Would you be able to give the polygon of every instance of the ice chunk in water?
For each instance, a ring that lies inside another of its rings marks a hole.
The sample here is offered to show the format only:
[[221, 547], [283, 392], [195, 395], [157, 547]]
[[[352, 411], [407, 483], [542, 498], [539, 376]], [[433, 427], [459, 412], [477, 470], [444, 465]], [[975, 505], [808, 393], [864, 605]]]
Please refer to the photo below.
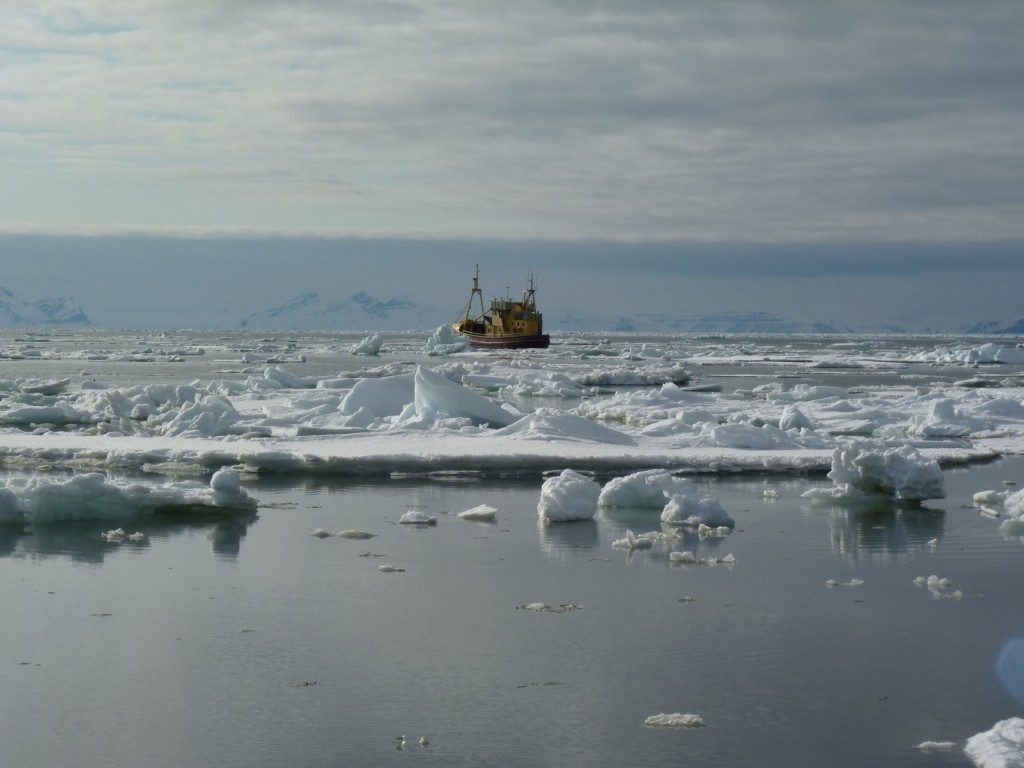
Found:
[[594, 517], [601, 488], [598, 483], [567, 468], [559, 476], [548, 478], [543, 484], [537, 509], [539, 518], [548, 522], [556, 522], [589, 520]]
[[666, 714], [664, 713], [647, 717], [644, 722], [644, 726], [655, 727], [665, 727], [686, 728], [705, 727], [706, 723], [699, 715], [678, 713]]
[[482, 504], [459, 513], [458, 517], [465, 520], [476, 521], [495, 521], [497, 509], [486, 504]]
[[399, 521], [400, 524], [423, 525], [436, 525], [437, 521], [435, 517], [430, 516], [420, 510], [409, 510], [402, 515]]
[[965, 754], [980, 768], [1024, 768], [1024, 718], [1014, 717], [996, 723], [990, 730], [976, 734], [967, 740]]

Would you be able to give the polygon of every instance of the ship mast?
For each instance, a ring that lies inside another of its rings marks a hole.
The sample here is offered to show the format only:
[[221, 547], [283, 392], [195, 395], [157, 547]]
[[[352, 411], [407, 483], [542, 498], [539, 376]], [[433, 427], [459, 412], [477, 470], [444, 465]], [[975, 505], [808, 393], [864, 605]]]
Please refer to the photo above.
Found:
[[472, 283], [471, 293], [465, 309], [465, 321], [470, 323], [471, 319], [472, 304], [474, 296], [479, 296], [480, 318], [485, 314], [484, 308], [482, 291], [479, 286], [479, 264], [475, 265], [475, 272]]

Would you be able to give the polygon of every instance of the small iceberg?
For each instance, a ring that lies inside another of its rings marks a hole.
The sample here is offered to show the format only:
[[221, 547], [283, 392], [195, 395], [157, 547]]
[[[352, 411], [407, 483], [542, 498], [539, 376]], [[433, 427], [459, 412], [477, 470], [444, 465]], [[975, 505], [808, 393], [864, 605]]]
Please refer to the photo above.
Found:
[[407, 525], [432, 526], [437, 524], [436, 518], [428, 515], [424, 512], [420, 510], [410, 510], [401, 516], [399, 523]]
[[493, 522], [496, 518], [497, 509], [486, 504], [482, 504], [459, 513], [458, 516], [461, 520], [476, 521]]
[[979, 733], [968, 739], [964, 751], [967, 756], [980, 768], [1024, 768], [1024, 718], [1014, 717], [996, 723], [990, 730]]
[[339, 538], [356, 540], [360, 540], [372, 538], [377, 535], [366, 531], [346, 529], [341, 531], [336, 534]]
[[650, 727], [691, 728], [705, 727], [706, 723], [700, 715], [684, 713], [677, 713], [667, 714], [663, 713], [650, 716], [645, 719], [644, 725]]
[[550, 523], [585, 520], [591, 520], [596, 513], [601, 487], [598, 483], [570, 469], [566, 469], [558, 476], [549, 478], [543, 483], [537, 509], [539, 519]]

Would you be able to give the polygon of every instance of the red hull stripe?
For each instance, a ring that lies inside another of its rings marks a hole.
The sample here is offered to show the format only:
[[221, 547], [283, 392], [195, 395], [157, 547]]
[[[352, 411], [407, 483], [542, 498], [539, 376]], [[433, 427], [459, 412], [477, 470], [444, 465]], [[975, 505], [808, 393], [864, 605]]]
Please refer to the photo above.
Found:
[[550, 341], [550, 336], [546, 334], [526, 336], [514, 336], [499, 338], [487, 337], [469, 333], [464, 333], [472, 347], [481, 348], [548, 348]]

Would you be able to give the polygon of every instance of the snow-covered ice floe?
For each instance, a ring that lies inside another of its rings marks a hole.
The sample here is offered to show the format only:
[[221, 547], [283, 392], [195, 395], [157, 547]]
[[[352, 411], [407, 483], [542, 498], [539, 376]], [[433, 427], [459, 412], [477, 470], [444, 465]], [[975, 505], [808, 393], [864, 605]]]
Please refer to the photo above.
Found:
[[674, 713], [670, 714], [664, 713], [647, 717], [644, 722], [644, 726], [653, 727], [690, 728], [705, 727], [706, 723], [700, 715], [685, 713]]
[[[255, 471], [312, 474], [347, 474], [434, 471], [458, 467], [473, 471], [534, 473], [562, 465], [582, 470], [631, 471], [655, 467], [699, 471], [820, 472], [830, 467], [833, 451], [850, 441], [849, 436], [869, 436], [886, 450], [912, 446], [926, 458], [954, 464], [992, 456], [998, 451], [1024, 451], [1024, 404], [1020, 387], [986, 389], [889, 387], [860, 391], [805, 383], [790, 387], [776, 382], [732, 393], [693, 391], [677, 386], [679, 359], [663, 360], [668, 350], [636, 347], [629, 352], [631, 376], [622, 375], [614, 382], [644, 385], [614, 394], [599, 394], [576, 358], [514, 354], [484, 362], [467, 358], [417, 368], [398, 362], [322, 378], [299, 376], [278, 365], [267, 365], [240, 380], [102, 387], [59, 380], [32, 383], [0, 382], [0, 461], [12, 466], [60, 465], [78, 468], [127, 469], [242, 464]], [[570, 408], [530, 408], [507, 398], [524, 396], [574, 399]], [[616, 351], [613, 371], [624, 365]], [[664, 508], [655, 487], [651, 496]]]
[[250, 512], [256, 510], [257, 502], [237, 484], [238, 476], [233, 470], [220, 470], [208, 486], [182, 482], [153, 485], [108, 478], [98, 473], [77, 475], [67, 479], [41, 477], [8, 480], [0, 490], [0, 522], [13, 523], [49, 524], [87, 520], [106, 520], [129, 519], [157, 515], [181, 515], [198, 512]]
[[540, 520], [548, 523], [587, 520], [592, 519], [596, 513], [601, 486], [596, 482], [570, 469], [565, 469], [558, 476], [549, 478], [543, 483], [537, 509]]
[[936, 460], [924, 457], [913, 447], [890, 448], [862, 443], [852, 443], [833, 452], [832, 468], [828, 475], [835, 487], [828, 489], [812, 489], [804, 492], [803, 497], [818, 502], [854, 501], [882, 497], [905, 501], [916, 501], [945, 497], [941, 470]]
[[497, 509], [486, 504], [482, 504], [459, 513], [458, 516], [462, 520], [492, 522], [496, 519]]
[[1001, 491], [987, 490], [978, 492], [973, 495], [973, 503], [984, 513], [990, 517], [997, 518], [1003, 518], [999, 526], [999, 532], [1007, 539], [1024, 539], [1024, 490], [1013, 491], [1009, 490]]
[[964, 752], [979, 768], [1024, 768], [1024, 718], [1014, 717], [996, 723], [991, 729], [977, 734], [968, 739]]
[[697, 494], [696, 488], [690, 480], [677, 477], [664, 470], [648, 470], [613, 479], [604, 486], [598, 498], [598, 505], [604, 507], [621, 507], [655, 509], [661, 510], [660, 520], [665, 523], [676, 525], [715, 527], [731, 527], [736, 524], [716, 499], [707, 498], [701, 499]]

